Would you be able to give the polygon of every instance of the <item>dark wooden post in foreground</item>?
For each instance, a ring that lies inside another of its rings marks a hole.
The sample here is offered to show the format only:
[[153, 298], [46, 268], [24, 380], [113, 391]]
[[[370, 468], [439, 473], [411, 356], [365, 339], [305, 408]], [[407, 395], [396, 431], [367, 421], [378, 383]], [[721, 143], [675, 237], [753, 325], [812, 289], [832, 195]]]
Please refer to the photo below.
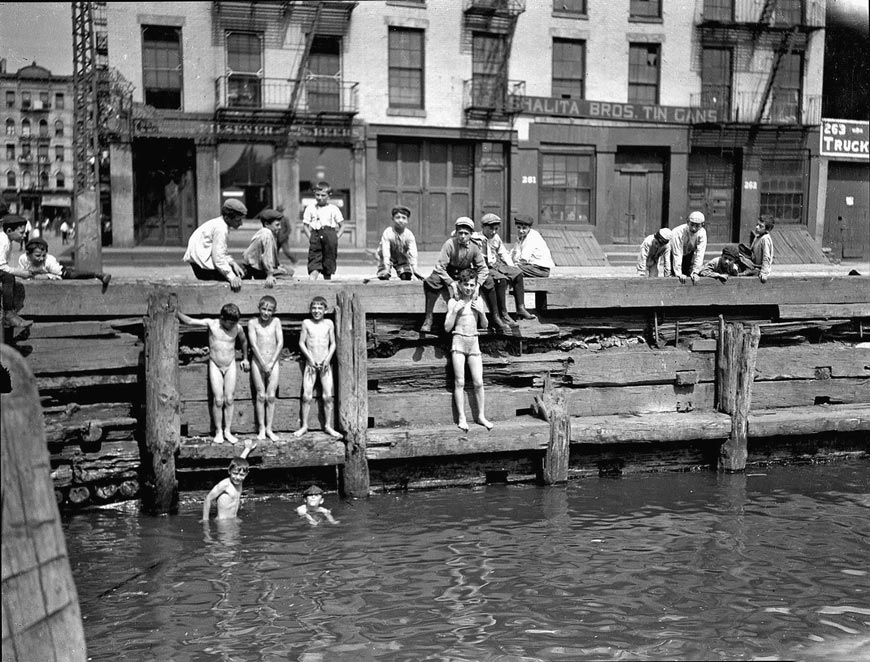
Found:
[[365, 313], [358, 296], [342, 291], [337, 294], [337, 303], [335, 312], [338, 373], [337, 385], [339, 428], [344, 434], [346, 446], [343, 479], [343, 491], [346, 496], [357, 498], [368, 496], [370, 483], [366, 453], [368, 414], [366, 333]]
[[88, 659], [80, 610], [50, 473], [49, 455], [45, 439], [42, 408], [33, 375], [23, 358], [6, 344], [0, 347], [0, 363], [9, 374], [0, 374], [0, 416], [0, 435], [2, 482], [2, 530], [3, 660], [13, 662], [43, 661], [48, 662], [83, 662]]
[[717, 374], [721, 379], [718, 390], [720, 411], [731, 415], [731, 436], [720, 448], [718, 467], [720, 471], [743, 471], [746, 467], [748, 419], [750, 409], [756, 360], [760, 337], [760, 327], [754, 323], [748, 331], [742, 324], [728, 324], [720, 336], [721, 349], [717, 353], [721, 363], [717, 368]]
[[547, 486], [567, 482], [568, 476], [570, 445], [570, 418], [567, 413], [564, 396], [561, 392], [552, 388], [551, 379], [549, 373], [544, 378], [543, 392], [541, 396], [536, 396], [534, 408], [540, 417], [549, 422], [550, 426], [550, 436], [542, 469], [542, 480]]
[[178, 355], [179, 323], [176, 317], [177, 295], [158, 290], [149, 295], [147, 316], [144, 320], [145, 342], [145, 435], [146, 447], [151, 457], [150, 472], [143, 487], [143, 498], [146, 510], [154, 514], [171, 513], [177, 511], [178, 485], [175, 472], [175, 454], [180, 445], [180, 408]]

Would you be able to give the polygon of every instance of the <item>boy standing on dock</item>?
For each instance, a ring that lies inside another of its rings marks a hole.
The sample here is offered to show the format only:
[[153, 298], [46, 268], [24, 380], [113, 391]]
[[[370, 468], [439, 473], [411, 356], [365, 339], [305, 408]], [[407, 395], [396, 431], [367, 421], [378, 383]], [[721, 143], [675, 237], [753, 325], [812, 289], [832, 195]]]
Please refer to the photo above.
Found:
[[309, 240], [308, 261], [308, 272], [311, 280], [316, 280], [319, 275], [323, 275], [324, 280], [330, 280], [336, 271], [338, 241], [342, 233], [343, 216], [338, 207], [330, 203], [329, 199], [331, 190], [328, 184], [321, 182], [314, 191], [315, 203], [306, 207], [303, 216], [303, 232]]
[[303, 376], [303, 391], [301, 405], [301, 427], [293, 433], [297, 439], [308, 432], [308, 420], [316, 382], [320, 378], [324, 418], [324, 432], [339, 440], [343, 436], [332, 427], [333, 413], [333, 378], [331, 368], [331, 361], [336, 348], [334, 325], [332, 321], [325, 318], [328, 303], [324, 297], [318, 296], [313, 298], [310, 304], [310, 318], [303, 321], [300, 336], [299, 346], [305, 361]]
[[216, 445], [223, 443], [225, 439], [231, 443], [235, 443], [239, 440], [231, 433], [234, 409], [234, 395], [237, 378], [235, 346], [237, 337], [242, 347], [241, 367], [243, 371], [249, 370], [248, 353], [248, 344], [244, 331], [239, 323], [240, 315], [239, 307], [232, 303], [222, 306], [219, 319], [194, 319], [177, 309], [176, 314], [181, 323], [208, 328], [209, 348], [208, 371], [213, 400], [211, 410], [213, 428], [215, 432], [213, 441]]
[[445, 322], [445, 330], [453, 334], [451, 353], [454, 373], [454, 401], [458, 415], [458, 427], [465, 433], [469, 428], [465, 413], [465, 368], [467, 363], [471, 375], [478, 408], [477, 421], [489, 431], [494, 426], [485, 416], [485, 400], [482, 367], [482, 357], [479, 345], [477, 328], [479, 323], [486, 325], [486, 318], [482, 311], [474, 307], [474, 297], [477, 286], [476, 273], [470, 269], [465, 269], [457, 276], [460, 298], [448, 300]]
[[238, 457], [232, 459], [228, 468], [229, 477], [222, 480], [208, 493], [204, 502], [201, 521], [208, 522], [212, 503], [217, 501], [217, 520], [237, 518], [242, 492], [243, 482], [249, 471], [249, 464], [246, 458], [257, 446], [252, 440], [247, 439], [243, 450]]
[[283, 346], [283, 333], [280, 321], [275, 315], [277, 303], [274, 297], [268, 295], [261, 298], [258, 305], [259, 316], [248, 321], [248, 333], [252, 357], [251, 372], [255, 388], [255, 409], [259, 428], [257, 438], [262, 439], [268, 438], [273, 441], [279, 440], [273, 431], [273, 423], [279, 372], [279, 359]]

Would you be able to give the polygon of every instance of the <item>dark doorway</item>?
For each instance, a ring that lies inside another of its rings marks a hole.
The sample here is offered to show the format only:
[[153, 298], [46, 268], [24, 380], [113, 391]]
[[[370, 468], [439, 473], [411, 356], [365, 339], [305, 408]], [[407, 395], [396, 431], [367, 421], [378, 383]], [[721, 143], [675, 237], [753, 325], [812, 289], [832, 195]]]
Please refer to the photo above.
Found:
[[156, 245], [184, 245], [192, 232], [197, 227], [196, 206], [195, 147], [192, 140], [143, 139], [134, 141], [133, 154], [135, 217], [135, 239], [137, 244]]
[[705, 227], [709, 243], [728, 243], [733, 240], [735, 227], [733, 211], [735, 192], [735, 161], [732, 153], [723, 153], [717, 150], [696, 150], [689, 155], [688, 176], [688, 198], [689, 208], [686, 213], [696, 210], [703, 212], [706, 219]]

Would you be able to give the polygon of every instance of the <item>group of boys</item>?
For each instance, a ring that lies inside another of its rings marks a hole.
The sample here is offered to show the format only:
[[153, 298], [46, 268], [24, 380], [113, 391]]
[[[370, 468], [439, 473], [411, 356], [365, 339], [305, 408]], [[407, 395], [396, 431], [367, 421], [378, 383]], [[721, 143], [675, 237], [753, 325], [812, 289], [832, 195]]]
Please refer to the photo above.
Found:
[[689, 279], [694, 283], [701, 277], [712, 277], [724, 282], [731, 276], [757, 276], [763, 284], [770, 276], [773, 260], [773, 244], [770, 233], [775, 225], [775, 217], [765, 214], [760, 216], [751, 235], [750, 244], [726, 245], [720, 255], [704, 263], [707, 240], [704, 214], [699, 211], [692, 211], [689, 215], [686, 223], [673, 229], [663, 228], [645, 238], [640, 247], [636, 266], [638, 275], [642, 277], [677, 277], [682, 283]]

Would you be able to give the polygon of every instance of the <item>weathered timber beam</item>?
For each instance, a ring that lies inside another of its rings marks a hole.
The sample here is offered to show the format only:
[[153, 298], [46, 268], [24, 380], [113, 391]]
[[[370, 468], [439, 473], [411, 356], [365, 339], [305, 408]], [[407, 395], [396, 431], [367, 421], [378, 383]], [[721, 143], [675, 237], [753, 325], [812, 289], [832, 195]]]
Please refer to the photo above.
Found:
[[757, 438], [777, 436], [798, 436], [834, 432], [870, 431], [870, 403], [846, 405], [831, 405], [750, 411], [748, 426], [749, 438]]
[[76, 444], [83, 442], [97, 442], [103, 439], [109, 430], [132, 429], [138, 427], [138, 420], [130, 417], [118, 417], [120, 418], [100, 419], [90, 420], [82, 423], [46, 425], [46, 443], [53, 443]]
[[677, 372], [691, 370], [696, 371], [699, 382], [712, 382], [714, 378], [714, 361], [713, 356], [679, 350], [656, 350], [643, 347], [630, 351], [603, 351], [599, 352], [575, 351], [570, 353], [572, 361], [566, 368], [566, 380], [572, 386], [610, 386], [671, 383], [675, 382]]
[[870, 378], [840, 378], [830, 379], [763, 381], [755, 381], [752, 386], [752, 409], [761, 409], [820, 404], [827, 402], [835, 404], [845, 404], [870, 402]]
[[74, 391], [80, 388], [124, 385], [135, 384], [140, 381], [138, 370], [132, 372], [128, 370], [95, 374], [83, 374], [71, 376], [61, 375], [40, 376], [36, 378], [37, 386], [42, 395], [51, 391]]
[[[320, 281], [297, 280], [281, 282], [271, 291], [258, 284], [246, 283], [238, 293], [233, 293], [226, 284], [181, 280], [147, 281], [117, 278], [103, 294], [99, 286], [82, 281], [36, 281], [28, 284], [28, 316], [32, 318], [88, 318], [145, 315], [149, 293], [161, 286], [177, 293], [181, 308], [192, 315], [214, 315], [224, 303], [235, 302], [246, 317], [256, 315], [259, 298], [268, 292], [280, 299], [279, 315], [305, 315], [312, 296], [323, 295], [333, 306], [338, 292], [344, 290], [358, 295], [368, 315], [422, 315], [424, 308], [422, 289], [418, 283], [395, 281], [382, 282]], [[545, 297], [549, 309], [610, 309], [631, 308], [779, 306], [793, 304], [870, 304], [868, 278], [843, 276], [784, 276], [773, 278], [763, 285], [754, 279], [731, 279], [724, 285], [711, 279], [703, 279], [697, 285], [681, 284], [675, 279], [643, 279], [628, 277], [594, 278], [562, 277], [527, 279], [526, 290]], [[439, 299], [437, 310], [444, 310], [444, 303]]]
[[626, 414], [664, 413], [669, 412], [673, 413], [713, 409], [714, 385], [710, 382], [691, 385], [662, 384], [631, 386], [564, 388], [568, 411], [571, 416], [592, 416]]
[[72, 373], [118, 370], [123, 371], [138, 367], [142, 362], [143, 344], [137, 337], [129, 334], [123, 334], [119, 337], [99, 338], [91, 340], [72, 338], [57, 338], [28, 340], [22, 344], [32, 346], [32, 351], [27, 358], [32, 370], [38, 378], [48, 375], [68, 375]]
[[825, 379], [849, 377], [870, 377], [870, 348], [848, 347], [831, 343], [827, 344], [801, 345], [790, 347], [779, 347], [759, 348], [755, 368], [755, 380], [819, 379]]
[[[779, 317], [784, 320], [799, 319], [834, 318], [870, 318], [870, 304], [866, 303], [849, 304], [833, 303], [819, 303], [815, 304], [787, 304], [779, 306]], [[865, 282], [863, 287], [868, 287]]]
[[[337, 440], [322, 432], [309, 432], [303, 440], [282, 441], [258, 440], [258, 447], [249, 455], [249, 459], [256, 466], [267, 468], [302, 467], [332, 465], [342, 465], [345, 461], [345, 443], [341, 440]], [[184, 438], [179, 449], [179, 459], [184, 461], [199, 460], [229, 459], [238, 455], [241, 449], [241, 444], [213, 444], [210, 437]]]
[[696, 411], [684, 413], [658, 413], [635, 416], [627, 415], [585, 417], [571, 417], [571, 444], [636, 443], [683, 441], [690, 441], [706, 439], [727, 439], [731, 430], [731, 416], [708, 411]]

